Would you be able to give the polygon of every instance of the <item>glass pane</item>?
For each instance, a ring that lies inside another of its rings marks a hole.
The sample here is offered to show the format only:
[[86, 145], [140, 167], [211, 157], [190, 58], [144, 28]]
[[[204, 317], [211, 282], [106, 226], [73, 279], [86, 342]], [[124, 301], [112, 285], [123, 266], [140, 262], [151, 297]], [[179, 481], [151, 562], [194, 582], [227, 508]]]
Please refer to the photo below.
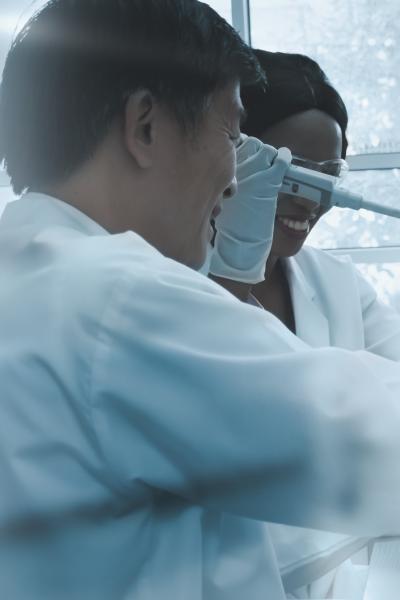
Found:
[[398, 108], [400, 85], [399, 77], [400, 67], [400, 2], [396, 0], [381, 2], [374, 0], [337, 0], [333, 2], [317, 0], [250, 0], [252, 46], [272, 51], [297, 52], [309, 55], [319, 63], [343, 97], [349, 111], [349, 153], [400, 151], [400, 112]]
[[0, 218], [2, 214], [6, 204], [10, 201], [15, 200], [17, 197], [14, 195], [11, 187], [0, 187]]
[[400, 263], [364, 264], [361, 263], [356, 265], [364, 276], [372, 285], [378, 294], [379, 297], [383, 302], [392, 306], [400, 313]]
[[47, 0], [1, 0], [0, 5], [0, 73], [2, 73], [5, 59], [13, 38], [15, 34], [35, 11], [47, 2]]
[[[319, 222], [309, 236], [307, 242], [316, 247], [332, 248], [389, 246], [400, 245], [400, 219], [385, 216], [370, 211], [332, 208]], [[348, 189], [361, 194], [367, 200], [398, 207], [400, 206], [400, 171], [397, 169], [387, 170], [355, 171], [347, 174], [344, 184]]]
[[205, 3], [209, 5], [217, 12], [227, 21], [232, 24], [232, 21], [231, 0], [212, 0]]

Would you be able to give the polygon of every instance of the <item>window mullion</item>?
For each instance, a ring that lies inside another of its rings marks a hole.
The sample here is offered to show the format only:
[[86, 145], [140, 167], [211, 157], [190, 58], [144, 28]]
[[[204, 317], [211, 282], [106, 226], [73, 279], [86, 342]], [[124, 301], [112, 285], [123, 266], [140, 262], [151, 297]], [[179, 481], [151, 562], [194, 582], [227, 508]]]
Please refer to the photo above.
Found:
[[231, 0], [232, 16], [232, 22], [233, 26], [239, 33], [245, 42], [249, 45], [251, 45], [250, 11], [249, 0]]

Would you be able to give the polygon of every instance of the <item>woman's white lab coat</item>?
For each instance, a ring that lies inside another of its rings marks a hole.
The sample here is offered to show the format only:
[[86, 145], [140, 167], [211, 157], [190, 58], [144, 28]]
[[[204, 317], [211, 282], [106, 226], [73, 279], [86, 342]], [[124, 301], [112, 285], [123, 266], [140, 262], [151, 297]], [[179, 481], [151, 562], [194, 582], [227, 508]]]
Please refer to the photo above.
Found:
[[0, 597], [9, 600], [255, 600], [281, 600], [284, 596], [276, 560], [263, 520], [372, 535], [400, 530], [400, 406], [400, 372], [396, 363], [364, 353], [335, 349], [312, 350], [269, 313], [244, 305], [207, 278], [165, 257], [133, 232], [111, 235], [79, 211], [57, 200], [38, 194], [31, 194], [7, 206], [0, 223]]
[[[306, 246], [295, 256], [285, 260], [284, 264], [292, 299], [297, 335], [311, 346], [316, 347], [334, 346], [351, 350], [368, 350], [381, 356], [400, 362], [400, 314], [378, 300], [376, 292], [361, 275], [347, 256], [335, 257], [326, 252]], [[360, 547], [365, 546], [366, 540], [333, 534], [278, 525], [271, 525], [270, 530], [286, 589], [292, 591], [294, 598], [319, 598], [330, 597], [355, 600], [362, 599], [368, 569], [357, 562], [366, 562], [368, 548], [364, 549], [365, 557], [361, 557]], [[344, 559], [354, 554], [353, 561]], [[332, 570], [339, 563], [341, 568]]]

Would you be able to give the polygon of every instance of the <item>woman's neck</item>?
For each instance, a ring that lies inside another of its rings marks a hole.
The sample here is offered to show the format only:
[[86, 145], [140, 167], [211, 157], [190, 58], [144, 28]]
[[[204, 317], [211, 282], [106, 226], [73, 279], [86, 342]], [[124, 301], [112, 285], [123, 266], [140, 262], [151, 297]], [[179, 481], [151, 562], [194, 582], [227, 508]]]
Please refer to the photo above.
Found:
[[279, 319], [295, 334], [295, 323], [294, 312], [290, 290], [284, 267], [280, 257], [270, 257], [267, 262], [265, 274], [265, 280], [253, 287], [252, 291], [253, 295], [264, 308], [273, 314]]
[[267, 261], [265, 269], [265, 281], [264, 283], [268, 285], [268, 281], [274, 281], [280, 273], [279, 274], [280, 269], [279, 268], [280, 264], [278, 256], [270, 254]]

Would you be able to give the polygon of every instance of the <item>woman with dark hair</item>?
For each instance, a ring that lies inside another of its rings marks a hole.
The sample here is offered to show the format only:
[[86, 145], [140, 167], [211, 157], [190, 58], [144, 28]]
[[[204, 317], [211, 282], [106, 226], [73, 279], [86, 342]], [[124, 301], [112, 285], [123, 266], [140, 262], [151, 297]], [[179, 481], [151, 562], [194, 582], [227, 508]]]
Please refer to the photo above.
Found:
[[[327, 209], [307, 199], [281, 193], [278, 197], [272, 246], [266, 265], [265, 280], [252, 286], [244, 284], [237, 294], [237, 283], [225, 285], [234, 293], [247, 301], [271, 312], [302, 340], [315, 347], [335, 346], [351, 350], [367, 349], [386, 358], [400, 361], [400, 319], [397, 313], [379, 302], [374, 290], [359, 274], [347, 257], [341, 260], [318, 249], [304, 246], [307, 236]], [[277, 148], [285, 146], [291, 150], [294, 162], [313, 169], [339, 176], [348, 168], [346, 162], [348, 114], [343, 100], [315, 61], [303, 55], [254, 51], [267, 76], [268, 87], [258, 85], [242, 88], [241, 97], [248, 116], [241, 131]], [[363, 597], [368, 568], [367, 551], [368, 541], [337, 534], [277, 525], [269, 525], [288, 598], [338, 598], [357, 600]], [[317, 378], [327, 374], [316, 373]]]
[[[247, 119], [242, 130], [247, 134], [275, 147], [288, 146], [298, 164], [340, 176], [347, 168], [345, 161], [347, 146], [346, 132], [348, 120], [347, 110], [340, 96], [316, 62], [304, 55], [277, 53], [255, 50], [256, 55], [267, 75], [268, 87], [253, 86], [242, 89], [242, 99], [247, 112]], [[307, 236], [326, 210], [310, 200], [296, 197], [286, 194], [280, 194], [276, 214], [273, 243], [266, 267], [266, 280], [253, 287], [252, 295], [260, 304], [278, 317], [293, 331], [297, 332], [300, 325], [296, 319], [295, 310], [290, 291], [290, 278], [287, 271], [304, 267], [298, 263], [325, 256], [302, 248]], [[295, 260], [284, 260], [294, 256]]]

